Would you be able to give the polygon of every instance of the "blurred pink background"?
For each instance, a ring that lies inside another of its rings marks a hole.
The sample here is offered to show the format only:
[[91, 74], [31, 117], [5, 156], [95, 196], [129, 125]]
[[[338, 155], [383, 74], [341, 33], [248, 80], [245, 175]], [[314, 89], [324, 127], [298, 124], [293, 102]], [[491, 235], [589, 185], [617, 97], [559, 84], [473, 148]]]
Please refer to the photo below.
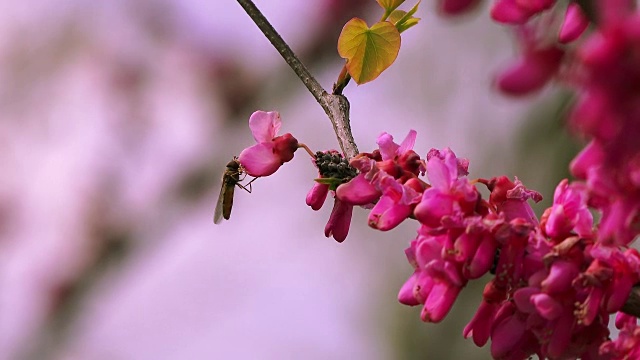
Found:
[[[303, 151], [273, 176], [254, 181], [252, 195], [238, 189], [231, 220], [215, 226], [211, 221], [225, 163], [254, 142], [246, 122], [254, 110], [280, 110], [284, 132], [290, 132], [315, 151], [338, 147], [330, 123], [313, 98], [235, 1], [169, 0], [116, 0], [87, 2], [78, 0], [26, 0], [0, 3], [0, 243], [0, 359], [486, 359], [488, 351], [462, 339], [462, 326], [469, 320], [482, 293], [469, 288], [443, 325], [422, 324], [418, 309], [401, 306], [395, 294], [412, 271], [403, 251], [416, 232], [410, 223], [384, 234], [366, 228], [366, 211], [357, 208], [349, 238], [342, 245], [322, 236], [330, 205], [315, 214], [303, 201], [316, 173]], [[350, 100], [354, 134], [361, 151], [374, 150], [376, 137], [385, 130], [401, 140], [412, 127], [419, 132], [416, 150], [423, 155], [432, 147], [450, 146], [459, 156], [470, 158], [472, 178], [512, 173], [517, 161], [512, 151], [523, 115], [533, 100], [512, 100], [491, 91], [491, 74], [514, 55], [508, 31], [489, 21], [486, 8], [458, 19], [441, 19], [426, 1], [417, 14], [423, 22], [405, 33], [398, 61], [374, 82], [361, 86], [350, 84], [344, 92]], [[334, 47], [342, 25], [355, 15], [371, 20], [380, 17], [375, 1], [293, 0], [255, 2], [327, 89], [335, 81], [343, 63]]]

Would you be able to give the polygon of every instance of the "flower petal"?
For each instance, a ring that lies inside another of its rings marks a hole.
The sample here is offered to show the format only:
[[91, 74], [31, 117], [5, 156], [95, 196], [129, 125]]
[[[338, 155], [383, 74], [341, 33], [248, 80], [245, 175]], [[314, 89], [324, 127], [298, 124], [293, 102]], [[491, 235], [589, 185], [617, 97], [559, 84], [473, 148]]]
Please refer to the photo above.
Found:
[[349, 230], [352, 216], [353, 206], [345, 203], [336, 198], [334, 204], [334, 206], [327, 224], [325, 228], [325, 236], [328, 237], [332, 236], [338, 242], [343, 242], [347, 237]]
[[258, 143], [269, 142], [275, 137], [280, 128], [281, 124], [280, 114], [276, 111], [269, 112], [261, 111], [256, 111], [251, 116], [249, 120], [249, 126], [252, 132], [254, 138]]
[[574, 2], [573, 2], [568, 5], [567, 11], [559, 34], [559, 42], [564, 44], [576, 40], [586, 29], [589, 23], [579, 4]]
[[412, 129], [409, 132], [398, 148], [397, 153], [399, 155], [403, 154], [408, 151], [412, 150], [415, 144], [417, 133], [416, 131]]
[[393, 141], [393, 136], [385, 132], [378, 137], [377, 142], [383, 160], [387, 160], [394, 159], [398, 152], [400, 146]]
[[323, 205], [326, 199], [329, 190], [329, 186], [325, 184], [314, 183], [314, 185], [307, 195], [306, 200], [306, 204], [316, 211], [320, 209]]
[[347, 183], [339, 185], [336, 191], [336, 197], [342, 201], [346, 202], [353, 205], [366, 205], [371, 203], [381, 196], [381, 192], [372, 185], [369, 181], [365, 179], [365, 174], [362, 173], [357, 176]]
[[238, 159], [248, 175], [256, 177], [272, 175], [282, 164], [278, 156], [273, 151], [273, 143], [260, 143], [245, 149], [239, 155]]

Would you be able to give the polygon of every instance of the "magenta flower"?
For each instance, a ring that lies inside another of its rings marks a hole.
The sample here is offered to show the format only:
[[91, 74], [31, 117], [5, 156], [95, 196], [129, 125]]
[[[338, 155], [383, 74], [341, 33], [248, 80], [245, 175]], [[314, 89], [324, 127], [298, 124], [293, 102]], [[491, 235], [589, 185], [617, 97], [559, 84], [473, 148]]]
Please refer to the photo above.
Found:
[[620, 332], [617, 339], [604, 342], [600, 347], [600, 358], [604, 360], [617, 360], [640, 359], [640, 327], [636, 325], [637, 319], [634, 318], [633, 324], [624, 327]]
[[[335, 150], [330, 150], [323, 152], [317, 152], [313, 160], [314, 165], [318, 168], [319, 173], [319, 177], [314, 185], [307, 195], [306, 202], [313, 210], [319, 210], [323, 205], [330, 190], [333, 193], [342, 182], [352, 180], [356, 175], [356, 169], [348, 165], [342, 154]], [[334, 206], [327, 224], [325, 228], [325, 236], [332, 237], [339, 242], [343, 242], [347, 237], [350, 226], [353, 208], [354, 204], [347, 202], [335, 197], [334, 202]]]
[[407, 152], [412, 151], [417, 136], [417, 132], [411, 129], [401, 144], [396, 144], [393, 140], [393, 136], [385, 132], [381, 134], [378, 138], [377, 143], [379, 146], [379, 150], [383, 160], [390, 160], [395, 159]]
[[306, 200], [306, 204], [316, 211], [320, 209], [323, 205], [325, 201], [329, 191], [329, 185], [325, 184], [315, 183], [314, 185], [307, 195]]
[[380, 135], [377, 140], [379, 147], [379, 152], [382, 160], [377, 165], [380, 169], [397, 179], [405, 176], [405, 171], [416, 176], [420, 173], [424, 174], [425, 170], [424, 163], [413, 149], [417, 134], [416, 130], [410, 130], [401, 144], [396, 144], [393, 140], [393, 136], [385, 132]]
[[548, 209], [543, 216], [544, 229], [547, 235], [553, 238], [559, 238], [563, 239], [569, 236], [574, 232], [581, 237], [591, 237], [592, 233], [593, 218], [587, 206], [588, 195], [586, 187], [581, 183], [576, 183], [569, 185], [568, 180], [564, 179], [557, 187], [554, 196], [554, 203], [552, 207]]
[[[401, 184], [392, 177], [382, 171], [376, 181], [376, 187], [380, 189], [383, 195], [370, 212], [369, 217], [368, 225], [382, 231], [386, 231], [394, 228], [411, 215], [414, 205], [419, 202], [421, 196], [422, 186], [416, 178], [411, 179], [404, 184]], [[418, 190], [411, 187], [412, 183]]]
[[[415, 199], [424, 188], [416, 178], [420, 172], [424, 172], [424, 163], [413, 150], [417, 133], [412, 129], [400, 145], [393, 141], [393, 136], [385, 132], [378, 137], [379, 150], [374, 154], [361, 154], [350, 160], [350, 165], [359, 170], [360, 174], [347, 183], [339, 185], [336, 191], [336, 196], [341, 200], [353, 205], [369, 205], [379, 200], [370, 216], [370, 225], [379, 229], [388, 230], [396, 226], [410, 215]], [[411, 179], [415, 179], [408, 185], [403, 184]], [[386, 195], [381, 200], [384, 191]]]
[[298, 149], [298, 141], [289, 133], [279, 136], [277, 134], [281, 126], [281, 122], [279, 113], [274, 111], [272, 112], [256, 111], [251, 116], [249, 120], [249, 125], [257, 144], [243, 150], [239, 155], [238, 159], [247, 174], [255, 177], [268, 176], [274, 173], [283, 163], [290, 161], [293, 157], [293, 153]]
[[410, 264], [414, 267], [415, 271], [399, 292], [398, 298], [401, 303], [408, 305], [424, 304], [421, 315], [423, 321], [436, 323], [441, 321], [450, 310], [458, 295], [467, 282], [460, 274], [459, 266], [451, 262], [443, 260], [441, 256], [447, 235], [431, 236], [420, 231], [418, 236], [405, 251]]
[[589, 22], [578, 3], [572, 2], [568, 6], [564, 20], [560, 30], [558, 39], [560, 43], [565, 44], [573, 41], [580, 37], [587, 28], [589, 24]]
[[490, 199], [490, 203], [494, 206], [498, 213], [503, 214], [508, 221], [520, 218], [532, 224], [537, 225], [538, 220], [533, 210], [527, 201], [531, 199], [538, 203], [542, 198], [541, 194], [536, 191], [528, 189], [515, 177], [515, 183], [510, 181], [506, 176], [500, 176], [484, 182], [487, 183], [488, 187], [491, 192]]
[[511, 95], [525, 95], [540, 89], [554, 77], [560, 67], [565, 51], [553, 45], [545, 48], [532, 48], [525, 51], [520, 60], [501, 72], [496, 79], [496, 83], [499, 89], [504, 92]]
[[349, 231], [353, 208], [353, 205], [345, 203], [336, 198], [334, 202], [334, 206], [327, 224], [325, 228], [325, 237], [333, 237], [338, 242], [343, 242], [346, 238]]
[[535, 7], [526, 6], [528, 0], [497, 0], [493, 5], [491, 9], [491, 17], [497, 22], [509, 24], [523, 24], [536, 13]]
[[371, 183], [380, 170], [376, 167], [376, 161], [365, 156], [357, 156], [350, 161], [350, 165], [357, 169], [360, 173], [348, 182], [340, 185], [336, 190], [336, 197], [342, 201], [346, 202], [353, 205], [358, 205], [362, 206], [374, 203], [381, 195], [381, 191]]
[[480, 2], [480, 0], [439, 0], [438, 8], [440, 12], [446, 15], [457, 15], [462, 14], [475, 8]]
[[429, 153], [427, 165], [427, 174], [432, 186], [424, 191], [420, 203], [416, 206], [414, 215], [422, 224], [432, 227], [440, 227], [443, 217], [460, 218], [473, 213], [479, 196], [476, 188], [466, 179], [468, 162], [463, 159], [458, 159], [451, 149], [447, 148], [441, 151], [433, 150]]
[[[493, 324], [493, 319], [499, 308], [499, 303], [491, 303], [483, 299], [476, 313], [470, 322], [464, 327], [463, 334], [464, 338], [472, 337], [475, 344], [480, 347], [485, 345], [490, 337]], [[491, 282], [486, 285], [491, 287], [492, 283]]]

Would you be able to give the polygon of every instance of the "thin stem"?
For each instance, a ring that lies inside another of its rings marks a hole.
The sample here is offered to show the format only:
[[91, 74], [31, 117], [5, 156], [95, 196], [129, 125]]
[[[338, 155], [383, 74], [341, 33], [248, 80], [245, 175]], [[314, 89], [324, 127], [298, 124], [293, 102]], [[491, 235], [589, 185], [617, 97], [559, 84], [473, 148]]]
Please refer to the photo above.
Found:
[[238, 2], [280, 54], [316, 99], [320, 103], [323, 95], [326, 92], [316, 79], [314, 78], [306, 67], [298, 58], [288, 45], [273, 27], [251, 0], [237, 0]]
[[298, 148], [304, 148], [309, 155], [313, 158], [315, 159], [315, 155], [307, 145], [302, 143], [299, 143], [298, 146]]
[[343, 153], [347, 158], [351, 158], [359, 153], [352, 135], [349, 118], [349, 102], [345, 96], [329, 94], [312, 75], [287, 44], [251, 0], [237, 0], [249, 16], [277, 50], [322, 107], [332, 123], [334, 130]]

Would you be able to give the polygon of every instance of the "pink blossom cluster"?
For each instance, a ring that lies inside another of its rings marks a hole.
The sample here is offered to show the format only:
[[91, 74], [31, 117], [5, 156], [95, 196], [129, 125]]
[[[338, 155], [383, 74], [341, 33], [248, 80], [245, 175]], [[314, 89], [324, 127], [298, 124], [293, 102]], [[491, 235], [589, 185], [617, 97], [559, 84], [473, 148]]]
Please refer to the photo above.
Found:
[[555, 0], [496, 0], [491, 10], [491, 16], [497, 22], [513, 26], [522, 48], [520, 58], [500, 73], [496, 80], [497, 87], [505, 93], [515, 95], [523, 95], [540, 89], [564, 68], [570, 68], [570, 64], [563, 67], [563, 64], [570, 63], [575, 45], [588, 26], [589, 22], [579, 4], [573, 0], [566, 6]]
[[578, 178], [586, 181], [589, 193], [589, 203], [602, 212], [600, 235], [603, 241], [626, 246], [640, 234], [640, 140], [640, 54], [640, 13], [630, 11], [632, 1], [600, 2], [602, 18], [596, 31], [584, 43], [577, 54], [576, 62], [579, 72], [574, 78], [578, 97], [570, 118], [570, 124], [575, 131], [590, 139], [589, 143], [573, 161], [571, 171]]
[[[497, 359], [525, 359], [534, 354], [549, 359], [599, 359], [606, 354], [612, 359], [622, 358], [614, 354], [637, 352], [634, 324], [626, 320], [623, 332], [628, 340], [623, 343], [608, 341], [608, 317], [622, 308], [634, 285], [640, 281], [640, 254], [619, 237], [608, 230], [605, 216], [610, 204], [593, 195], [592, 187], [596, 183], [562, 181], [555, 190], [553, 205], [538, 220], [527, 200], [540, 201], [540, 194], [525, 187], [517, 178], [513, 181], [503, 176], [490, 179], [469, 180], [468, 175], [469, 162], [456, 156], [450, 149], [431, 150], [423, 160], [413, 149], [417, 134], [413, 129], [399, 145], [385, 132], [377, 140], [379, 148], [370, 153], [362, 153], [348, 161], [336, 150], [312, 153], [319, 176], [305, 200], [313, 210], [320, 210], [330, 192], [335, 200], [324, 234], [340, 242], [347, 238], [354, 206], [369, 208], [368, 226], [383, 231], [390, 230], [409, 218], [418, 223], [417, 235], [405, 252], [414, 273], [401, 288], [398, 297], [402, 304], [422, 307], [421, 318], [428, 322], [439, 322], [448, 314], [459, 294], [469, 281], [492, 273], [492, 277], [485, 287], [482, 301], [475, 315], [463, 331], [464, 337], [471, 337], [479, 347], [491, 340], [491, 353]], [[272, 152], [266, 152], [256, 145], [244, 150], [239, 160], [245, 169], [263, 169], [252, 174], [256, 176], [267, 176], [274, 172], [273, 166], [260, 168], [263, 161], [253, 161], [256, 157], [267, 156], [277, 169], [282, 164], [280, 146], [270, 145]], [[252, 130], [259, 144], [282, 141], [274, 124], [280, 116], [261, 114], [252, 116]], [[595, 224], [591, 211], [603, 212], [602, 222]], [[490, 193], [488, 200], [477, 190], [478, 185], [486, 186]], [[269, 132], [259, 137], [255, 132]], [[634, 226], [632, 222], [617, 226]]]
[[640, 358], [640, 328], [637, 324], [637, 318], [619, 312], [616, 318], [615, 325], [620, 331], [618, 338], [613, 341], [606, 341], [601, 347], [601, 358], [604, 360], [619, 360], [636, 359]]
[[[349, 163], [360, 171], [358, 176], [336, 187], [336, 198], [349, 204], [374, 206], [369, 215], [369, 226], [385, 231], [410, 218], [419, 221], [418, 234], [405, 252], [414, 272], [399, 292], [399, 301], [405, 305], [422, 305], [421, 317], [424, 321], [439, 322], [447, 315], [461, 290], [470, 280], [477, 279], [491, 272], [494, 276], [485, 288], [482, 302], [476, 314], [464, 331], [465, 337], [471, 337], [478, 346], [485, 345], [490, 338], [492, 355], [498, 359], [524, 359], [534, 354], [551, 359], [598, 358], [600, 346], [608, 337], [608, 315], [619, 311], [630, 293], [632, 286], [640, 280], [640, 254], [621, 245], [601, 241], [588, 206], [589, 193], [586, 184], [561, 182], [555, 193], [553, 206], [546, 211], [539, 223], [527, 201], [542, 199], [539, 193], [526, 189], [520, 181], [501, 177], [471, 181], [467, 178], [469, 161], [457, 158], [450, 149], [431, 150], [425, 159], [421, 159], [412, 149], [416, 134], [412, 131], [401, 144], [395, 144], [392, 137], [385, 133], [378, 138], [379, 149], [371, 153], [360, 154]], [[488, 200], [483, 199], [475, 184], [484, 184], [491, 193]], [[428, 183], [418, 177], [426, 173]]]

